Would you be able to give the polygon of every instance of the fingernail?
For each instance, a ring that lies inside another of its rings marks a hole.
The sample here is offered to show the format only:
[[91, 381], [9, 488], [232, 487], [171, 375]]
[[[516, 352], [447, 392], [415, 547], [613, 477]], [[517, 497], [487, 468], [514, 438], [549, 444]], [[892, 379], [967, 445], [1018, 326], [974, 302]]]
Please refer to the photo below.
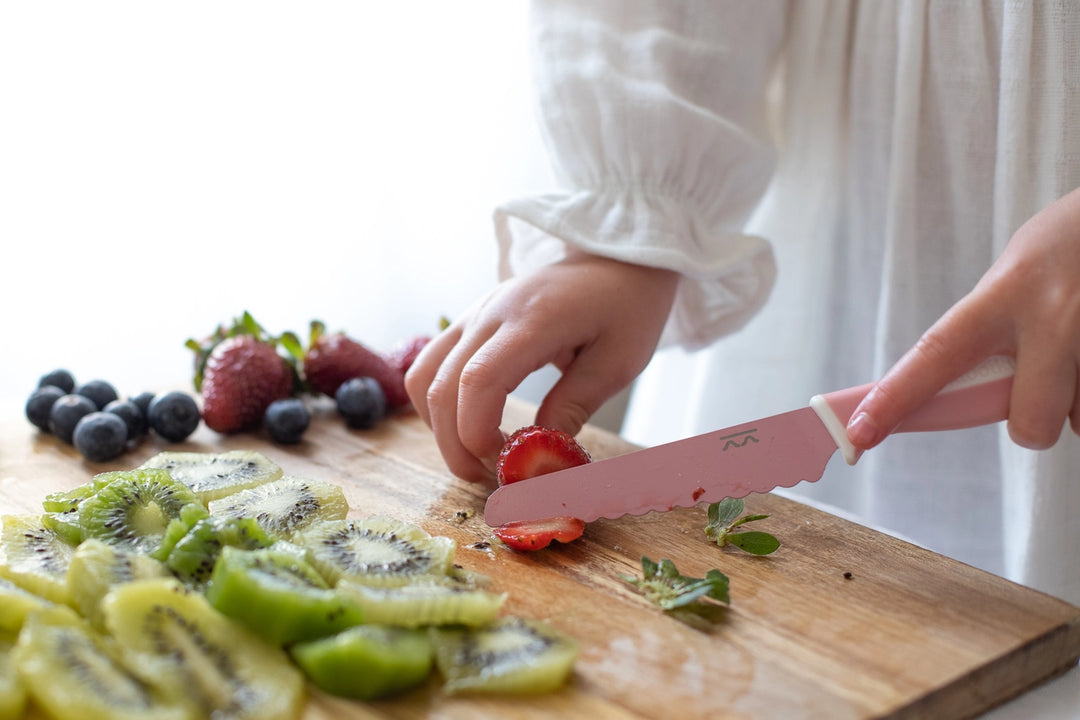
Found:
[[851, 419], [847, 426], [847, 435], [849, 440], [857, 447], [864, 449], [872, 447], [880, 441], [880, 430], [870, 415], [865, 412], [861, 412]]

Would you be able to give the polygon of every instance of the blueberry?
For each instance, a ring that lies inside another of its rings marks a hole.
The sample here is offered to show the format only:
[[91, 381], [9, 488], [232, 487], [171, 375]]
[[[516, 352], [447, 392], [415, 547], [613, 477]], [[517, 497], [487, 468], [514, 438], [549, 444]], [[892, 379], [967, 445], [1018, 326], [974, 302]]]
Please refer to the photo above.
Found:
[[42, 376], [39, 381], [38, 386], [43, 387], [49, 385], [60, 388], [65, 394], [73, 392], [75, 385], [75, 381], [73, 376], [67, 369], [56, 369]]
[[275, 401], [269, 405], [264, 415], [264, 426], [273, 441], [282, 444], [297, 444], [310, 424], [311, 416], [307, 407], [300, 398], [286, 398]]
[[195, 400], [188, 394], [177, 391], [173, 391], [155, 397], [149, 406], [148, 418], [150, 427], [164, 439], [174, 442], [180, 442], [188, 438], [197, 427], [201, 419], [201, 414]]
[[379, 384], [373, 378], [363, 377], [348, 380], [339, 387], [335, 396], [338, 411], [342, 416], [349, 427], [360, 429], [367, 429], [375, 426], [380, 419], [385, 415], [387, 403], [385, 394]]
[[147, 431], [148, 423], [144, 411], [132, 401], [117, 399], [107, 404], [103, 411], [114, 414], [123, 420], [127, 428], [127, 441], [134, 441], [138, 439]]
[[117, 392], [111, 384], [102, 380], [91, 380], [77, 387], [74, 391], [77, 394], [87, 397], [93, 401], [97, 409], [102, 410], [110, 402], [118, 398]]
[[50, 432], [49, 421], [50, 412], [56, 400], [65, 395], [64, 390], [57, 386], [51, 385], [43, 385], [33, 391], [27, 401], [25, 408], [26, 416], [31, 423], [44, 432]]
[[130, 399], [142, 412], [144, 416], [148, 418], [149, 414], [149, 406], [154, 397], [154, 393], [150, 392], [143, 392]]
[[73, 435], [73, 442], [77, 450], [88, 460], [95, 462], [104, 462], [118, 457], [124, 450], [127, 440], [128, 426], [120, 416], [110, 412], [96, 411], [83, 416], [76, 424]]
[[49, 422], [49, 428], [51, 433], [66, 443], [72, 443], [74, 429], [79, 420], [86, 415], [97, 410], [93, 401], [83, 395], [72, 393], [61, 396], [55, 401], [50, 409]]

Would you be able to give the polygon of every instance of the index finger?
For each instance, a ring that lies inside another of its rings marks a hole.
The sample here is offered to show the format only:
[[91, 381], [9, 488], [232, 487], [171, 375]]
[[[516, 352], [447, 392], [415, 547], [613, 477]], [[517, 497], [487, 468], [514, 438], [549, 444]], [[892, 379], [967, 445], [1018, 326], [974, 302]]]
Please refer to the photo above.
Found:
[[860, 450], [866, 450], [878, 444], [906, 418], [953, 380], [959, 377], [999, 349], [992, 340], [994, 334], [975, 309], [963, 304], [958, 304], [923, 334], [916, 344], [901, 357], [875, 384], [854, 410], [847, 426], [848, 439]]

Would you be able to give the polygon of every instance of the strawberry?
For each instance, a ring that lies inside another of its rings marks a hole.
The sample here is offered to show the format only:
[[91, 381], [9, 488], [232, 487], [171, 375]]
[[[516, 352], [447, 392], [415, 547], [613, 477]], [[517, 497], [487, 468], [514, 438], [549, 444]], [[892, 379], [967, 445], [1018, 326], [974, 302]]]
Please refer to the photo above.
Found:
[[429, 336], [417, 336], [403, 343], [386, 356], [387, 361], [399, 371], [403, 375], [407, 372], [421, 351], [432, 338]]
[[580, 537], [584, 533], [585, 523], [581, 519], [565, 516], [542, 520], [509, 522], [494, 529], [494, 534], [511, 548], [522, 551], [535, 551], [546, 547], [553, 541], [568, 543]]
[[536, 425], [519, 428], [507, 439], [497, 461], [497, 479], [500, 486], [551, 472], [591, 462], [589, 454], [567, 433], [557, 430]]
[[294, 388], [295, 374], [292, 364], [277, 352], [278, 338], [271, 338], [247, 312], [229, 328], [221, 327], [201, 343], [190, 339], [186, 345], [196, 353], [195, 389], [202, 394], [203, 404], [202, 414], [205, 425], [220, 433], [233, 433], [259, 427], [266, 409], [273, 401], [290, 396]]
[[[497, 462], [497, 481], [502, 485], [591, 462], [589, 454], [568, 433], [533, 424], [516, 430], [506, 441]], [[548, 546], [553, 540], [565, 543], [571, 542], [583, 534], [585, 523], [580, 519], [566, 516], [540, 520], [518, 521], [505, 524], [495, 529], [493, 533], [514, 550], [535, 551]]]
[[325, 326], [319, 321], [312, 321], [309, 347], [303, 357], [303, 370], [306, 381], [311, 390], [333, 396], [344, 381], [359, 377], [370, 377], [378, 383], [386, 396], [388, 407], [395, 408], [409, 404], [409, 399], [405, 390], [403, 373], [396, 368], [381, 355], [343, 333], [325, 334]]

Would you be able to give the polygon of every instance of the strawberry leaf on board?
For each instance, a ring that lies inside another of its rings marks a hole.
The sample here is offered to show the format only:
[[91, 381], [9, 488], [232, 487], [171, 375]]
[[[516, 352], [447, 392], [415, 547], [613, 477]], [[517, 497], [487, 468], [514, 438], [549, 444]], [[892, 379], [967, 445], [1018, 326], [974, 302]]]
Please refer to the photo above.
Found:
[[765, 555], [770, 554], [779, 548], [780, 543], [773, 535], [763, 532], [750, 531], [752, 532], [731, 533], [727, 537], [727, 542], [749, 553], [756, 555]]
[[710, 600], [726, 604], [730, 603], [729, 588], [729, 578], [717, 569], [708, 570], [704, 578], [696, 578], [682, 575], [670, 559], [663, 559], [658, 563], [647, 557], [642, 556], [642, 578], [625, 575], [620, 576], [623, 580], [637, 588], [651, 602], [665, 610], [672, 610], [684, 607], [700, 600]]
[[722, 527], [731, 525], [743, 511], [744, 507], [744, 500], [732, 498], [727, 498], [719, 502], [710, 504], [707, 513], [710, 526]]
[[771, 534], [759, 531], [743, 532], [733, 532], [734, 528], [750, 522], [766, 519], [769, 515], [759, 514], [751, 514], [740, 517], [744, 510], [744, 500], [735, 498], [727, 498], [719, 502], [710, 504], [707, 511], [708, 523], [705, 528], [705, 534], [716, 542], [719, 547], [729, 544], [755, 555], [769, 555], [780, 547], [780, 542]]

